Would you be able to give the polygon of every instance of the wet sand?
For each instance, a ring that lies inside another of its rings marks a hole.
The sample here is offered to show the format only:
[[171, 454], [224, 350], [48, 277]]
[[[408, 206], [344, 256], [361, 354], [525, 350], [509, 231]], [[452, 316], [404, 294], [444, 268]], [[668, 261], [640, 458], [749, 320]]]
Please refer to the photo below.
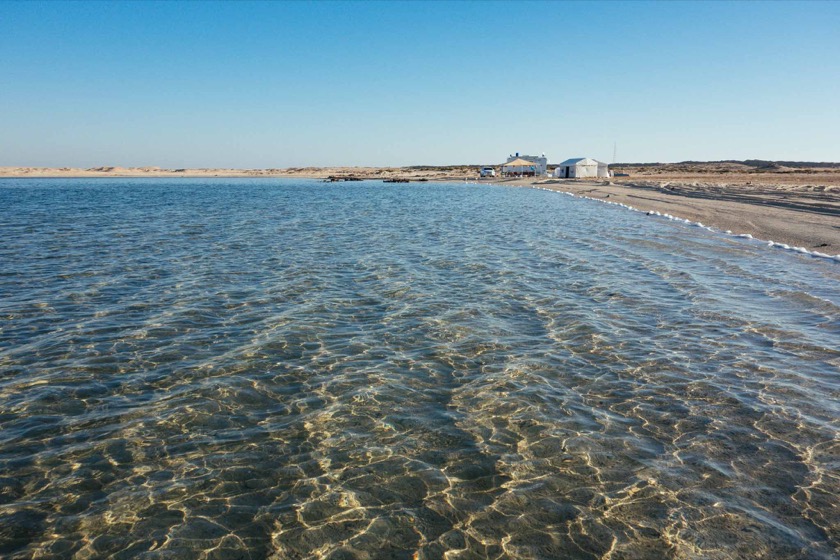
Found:
[[589, 182], [574, 180], [544, 180], [521, 179], [493, 182], [515, 186], [535, 186], [628, 205], [643, 211], [665, 213], [738, 234], [749, 234], [758, 239], [776, 242], [832, 255], [840, 254], [840, 187], [803, 185], [738, 185], [677, 183], [671, 182], [623, 182], [611, 181]]

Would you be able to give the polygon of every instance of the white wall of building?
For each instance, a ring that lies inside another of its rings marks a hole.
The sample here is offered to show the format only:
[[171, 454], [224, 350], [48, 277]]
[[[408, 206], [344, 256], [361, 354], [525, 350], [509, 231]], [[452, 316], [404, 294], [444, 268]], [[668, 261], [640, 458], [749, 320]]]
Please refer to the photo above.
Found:
[[[536, 175], [545, 175], [547, 172], [548, 159], [544, 155], [540, 156], [516, 155], [512, 155], [505, 161], [510, 162], [520, 158], [534, 163]], [[530, 172], [530, 168], [520, 167], [515, 166], [510, 168], [506, 168], [506, 172], [512, 172], [516, 173], [523, 172]]]

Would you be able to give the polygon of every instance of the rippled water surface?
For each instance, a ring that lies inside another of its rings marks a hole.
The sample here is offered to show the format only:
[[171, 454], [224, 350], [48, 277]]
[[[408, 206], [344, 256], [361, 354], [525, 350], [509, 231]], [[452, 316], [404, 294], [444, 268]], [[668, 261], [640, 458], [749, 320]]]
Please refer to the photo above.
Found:
[[7, 180], [0, 182], [0, 556], [103, 558], [835, 558], [840, 550], [840, 265], [557, 193], [490, 186], [347, 184], [267, 180]]

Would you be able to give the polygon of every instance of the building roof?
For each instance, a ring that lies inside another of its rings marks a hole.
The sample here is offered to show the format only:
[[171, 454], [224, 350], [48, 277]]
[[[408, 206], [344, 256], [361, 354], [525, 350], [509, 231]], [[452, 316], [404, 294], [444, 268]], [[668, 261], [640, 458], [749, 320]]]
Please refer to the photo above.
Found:
[[501, 165], [506, 166], [532, 166], [536, 165], [535, 162], [530, 161], [522, 159], [523, 158], [519, 158]]
[[564, 161], [557, 165], [562, 166], [574, 166], [579, 165], [583, 166], [600, 165], [608, 165], [603, 162], [598, 161], [590, 158], [573, 158]]

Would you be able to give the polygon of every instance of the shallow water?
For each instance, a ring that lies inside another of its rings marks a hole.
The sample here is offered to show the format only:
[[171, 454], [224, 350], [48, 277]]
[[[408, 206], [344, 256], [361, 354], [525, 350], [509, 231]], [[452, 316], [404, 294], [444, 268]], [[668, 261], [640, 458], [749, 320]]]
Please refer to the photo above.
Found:
[[489, 186], [346, 184], [269, 180], [0, 180], [0, 555], [7, 557], [280, 558], [834, 558], [840, 548], [840, 265], [557, 193]]

